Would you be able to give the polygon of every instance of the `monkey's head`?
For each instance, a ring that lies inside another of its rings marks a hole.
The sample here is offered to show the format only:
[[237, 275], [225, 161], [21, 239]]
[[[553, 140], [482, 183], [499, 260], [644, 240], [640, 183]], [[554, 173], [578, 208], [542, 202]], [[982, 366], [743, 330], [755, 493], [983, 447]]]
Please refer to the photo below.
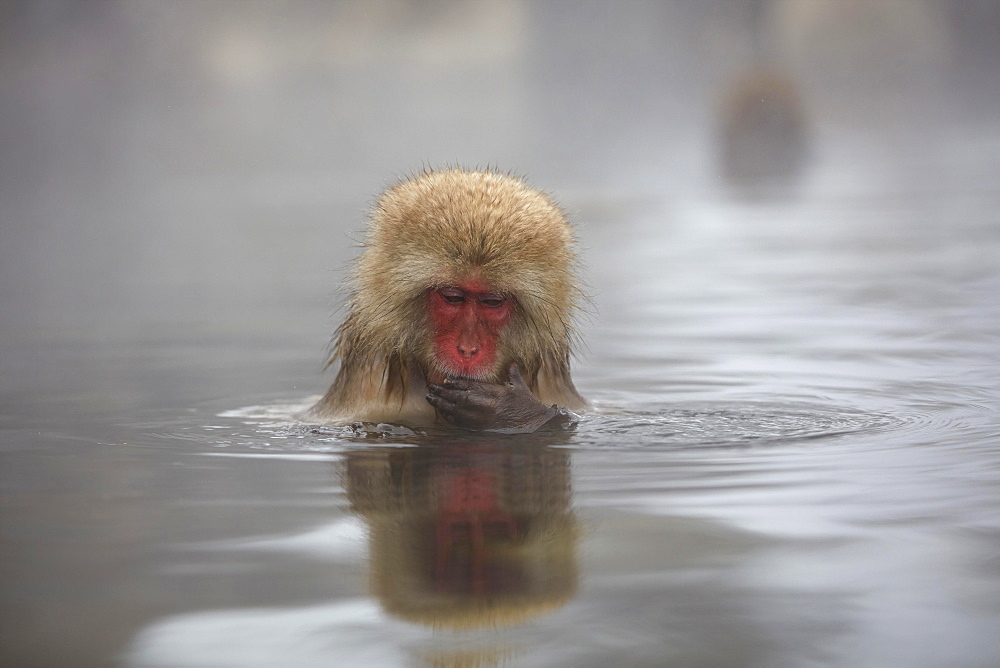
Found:
[[496, 383], [504, 381], [508, 365], [518, 362], [528, 378], [548, 356], [558, 360], [569, 355], [572, 319], [578, 296], [573, 273], [575, 262], [572, 231], [561, 210], [546, 196], [513, 177], [499, 173], [451, 170], [425, 173], [385, 191], [374, 210], [366, 246], [354, 276], [354, 296], [349, 317], [356, 340], [340, 344], [364, 346], [366, 355], [416, 361], [430, 380], [455, 375]]

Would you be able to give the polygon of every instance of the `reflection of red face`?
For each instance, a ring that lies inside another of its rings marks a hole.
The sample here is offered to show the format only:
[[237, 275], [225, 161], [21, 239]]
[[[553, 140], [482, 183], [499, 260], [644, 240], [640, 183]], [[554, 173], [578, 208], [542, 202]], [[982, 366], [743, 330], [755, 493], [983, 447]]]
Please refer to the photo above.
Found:
[[498, 342], [501, 331], [511, 317], [515, 307], [513, 299], [474, 282], [460, 285], [444, 287], [429, 292], [429, 308], [434, 329], [434, 356], [440, 369], [448, 374], [478, 379], [486, 379], [496, 374]]
[[440, 507], [436, 515], [436, 529], [434, 555], [434, 576], [436, 589], [440, 592], [480, 595], [503, 592], [509, 593], [523, 590], [526, 582], [520, 563], [502, 548], [518, 543], [522, 535], [519, 524], [513, 516], [502, 508], [498, 496], [498, 481], [490, 471], [475, 467], [446, 474], [440, 480]]

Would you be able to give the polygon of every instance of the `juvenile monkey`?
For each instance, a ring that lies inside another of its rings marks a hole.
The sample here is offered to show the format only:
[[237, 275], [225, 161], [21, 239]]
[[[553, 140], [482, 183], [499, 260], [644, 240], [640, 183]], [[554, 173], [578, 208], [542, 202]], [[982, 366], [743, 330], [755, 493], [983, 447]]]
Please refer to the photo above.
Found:
[[573, 272], [575, 260], [571, 228], [561, 211], [550, 199], [518, 179], [495, 171], [428, 171], [383, 193], [372, 214], [364, 251], [354, 267], [347, 317], [336, 331], [331, 361], [341, 365], [329, 392], [309, 411], [308, 418], [332, 423], [379, 422], [417, 426], [450, 424], [458, 427], [519, 433], [570, 419], [565, 409], [581, 409], [587, 404], [577, 392], [570, 377], [572, 318], [580, 295]]

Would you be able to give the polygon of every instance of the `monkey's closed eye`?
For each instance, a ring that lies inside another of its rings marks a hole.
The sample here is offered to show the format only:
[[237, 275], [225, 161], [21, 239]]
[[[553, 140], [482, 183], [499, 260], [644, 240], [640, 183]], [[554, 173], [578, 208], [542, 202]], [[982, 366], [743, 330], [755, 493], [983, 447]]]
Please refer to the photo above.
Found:
[[466, 297], [462, 291], [452, 288], [444, 288], [438, 291], [438, 293], [447, 303], [454, 304], [464, 303]]
[[480, 300], [480, 303], [485, 306], [491, 308], [498, 308], [503, 304], [505, 300], [501, 298], [485, 298]]

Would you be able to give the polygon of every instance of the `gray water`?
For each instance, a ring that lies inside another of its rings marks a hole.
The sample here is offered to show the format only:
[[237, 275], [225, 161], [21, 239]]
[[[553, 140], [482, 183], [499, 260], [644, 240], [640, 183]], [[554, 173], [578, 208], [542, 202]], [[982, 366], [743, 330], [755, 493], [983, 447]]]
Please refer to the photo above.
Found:
[[[832, 82], [788, 66], [809, 102], [806, 157], [763, 182], [717, 166], [719, 92], [758, 42], [740, 37], [765, 20], [810, 26], [791, 3], [539, 4], [435, 4], [419, 12], [402, 5], [297, 5], [24, 4], [3, 9], [2, 234], [0, 249], [0, 648], [4, 665], [731, 666], [992, 666], [1000, 663], [1000, 126], [990, 5], [914, 3], [920, 12], [873, 40], [896, 49], [888, 66], [873, 54], [852, 72], [859, 97], [841, 108]], [[577, 226], [588, 300], [573, 377], [593, 406], [573, 431], [513, 437], [309, 425], [292, 417], [332, 380], [322, 365], [343, 278], [371, 197], [393, 179], [424, 164], [500, 164], [556, 195]], [[878, 64], [910, 72], [874, 102], [863, 91]], [[812, 38], [805, 54], [822, 62], [822, 43]], [[476, 555], [471, 531], [486, 532]]]

